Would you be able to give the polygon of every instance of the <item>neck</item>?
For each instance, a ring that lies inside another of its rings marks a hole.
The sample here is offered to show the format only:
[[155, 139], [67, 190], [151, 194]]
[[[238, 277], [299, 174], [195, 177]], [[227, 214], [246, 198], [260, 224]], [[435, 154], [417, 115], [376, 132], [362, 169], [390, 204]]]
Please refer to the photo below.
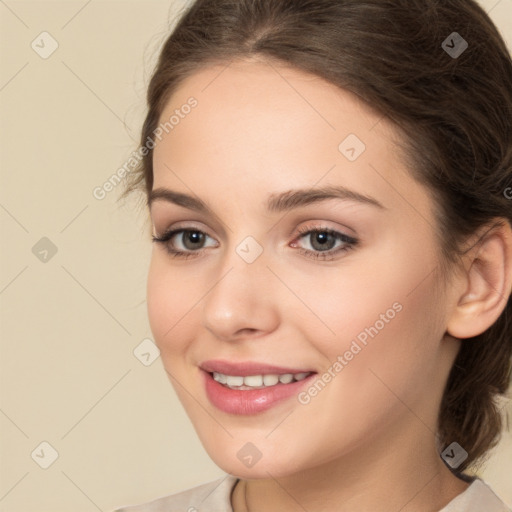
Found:
[[300, 512], [307, 510], [318, 512], [347, 512], [356, 510], [378, 512], [430, 512], [441, 509], [467, 488], [468, 484], [455, 477], [443, 463], [436, 450], [434, 435], [419, 419], [411, 415], [411, 422], [404, 428], [380, 439], [374, 439], [355, 449], [349, 454], [316, 467], [287, 476], [271, 476], [267, 479], [249, 480], [240, 481], [233, 493], [233, 512], [279, 511]]

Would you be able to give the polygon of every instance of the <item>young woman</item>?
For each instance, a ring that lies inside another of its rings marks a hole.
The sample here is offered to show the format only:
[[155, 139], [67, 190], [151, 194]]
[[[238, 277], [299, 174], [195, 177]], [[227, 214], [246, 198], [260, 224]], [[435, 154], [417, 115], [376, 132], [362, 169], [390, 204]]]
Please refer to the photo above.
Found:
[[171, 511], [496, 512], [510, 510], [483, 481], [465, 474], [495, 445], [501, 431], [503, 414], [495, 399], [508, 390], [512, 347], [512, 63], [504, 42], [484, 11], [473, 0], [196, 0], [166, 40], [148, 90], [148, 112], [141, 137], [141, 166], [131, 177], [127, 193], [141, 187], [147, 199], [155, 243], [148, 278], [148, 314], [165, 369], [210, 458], [227, 473], [226, 477], [143, 505], [121, 508], [124, 512]]

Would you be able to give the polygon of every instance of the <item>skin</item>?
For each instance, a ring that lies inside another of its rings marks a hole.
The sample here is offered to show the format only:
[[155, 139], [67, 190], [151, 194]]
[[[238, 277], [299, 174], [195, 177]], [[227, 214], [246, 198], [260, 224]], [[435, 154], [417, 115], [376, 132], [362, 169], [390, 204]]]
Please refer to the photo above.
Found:
[[[221, 469], [242, 479], [232, 494], [234, 510], [269, 511], [438, 511], [468, 486], [452, 475], [440, 459], [435, 443], [436, 419], [447, 376], [462, 342], [450, 334], [471, 335], [494, 321], [505, 304], [498, 299], [479, 316], [475, 305], [486, 285], [474, 285], [463, 271], [447, 281], [440, 273], [439, 241], [434, 231], [434, 203], [429, 191], [411, 177], [394, 142], [399, 136], [394, 127], [350, 93], [304, 73], [269, 62], [252, 60], [204, 68], [185, 80], [170, 99], [160, 119], [166, 120], [193, 95], [199, 104], [157, 144], [154, 153], [154, 190], [162, 187], [201, 198], [213, 210], [211, 216], [162, 200], [153, 201], [150, 211], [154, 234], [160, 236], [170, 228], [199, 229], [208, 235], [199, 254], [187, 259], [171, 257], [163, 244], [154, 244], [148, 279], [148, 315], [164, 367], [209, 456]], [[374, 324], [396, 302], [403, 308], [306, 406], [293, 397], [258, 415], [239, 416], [219, 411], [208, 401], [198, 366], [205, 360], [256, 361], [326, 372], [360, 332]], [[383, 208], [348, 199], [329, 199], [285, 212], [268, 212], [265, 207], [268, 196], [294, 189], [339, 185], [376, 199]], [[298, 233], [298, 228], [328, 228], [358, 239], [356, 246], [327, 260], [310, 258], [299, 248], [313, 250], [314, 237]], [[353, 163], [346, 159], [337, 146], [350, 134], [356, 134], [367, 148]], [[247, 263], [234, 250], [248, 235], [257, 240], [264, 252], [252, 263]], [[252, 468], [245, 467], [236, 454], [247, 442], [253, 443], [263, 455]], [[490, 257], [505, 254], [510, 275], [510, 231], [488, 250]], [[510, 279], [497, 276], [493, 285], [503, 292], [510, 291]], [[473, 330], [468, 325], [468, 310], [481, 321]], [[186, 251], [181, 234], [173, 239], [175, 248]]]

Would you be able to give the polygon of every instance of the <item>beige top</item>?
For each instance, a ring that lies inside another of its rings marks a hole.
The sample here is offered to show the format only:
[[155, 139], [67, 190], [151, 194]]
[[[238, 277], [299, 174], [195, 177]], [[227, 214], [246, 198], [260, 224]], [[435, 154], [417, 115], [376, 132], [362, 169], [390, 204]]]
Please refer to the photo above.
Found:
[[[230, 499], [232, 490], [239, 479], [229, 474], [224, 477], [186, 490], [181, 492], [140, 505], [123, 507], [114, 512], [233, 512]], [[463, 493], [458, 496], [439, 512], [512, 512], [481, 479], [475, 479]]]

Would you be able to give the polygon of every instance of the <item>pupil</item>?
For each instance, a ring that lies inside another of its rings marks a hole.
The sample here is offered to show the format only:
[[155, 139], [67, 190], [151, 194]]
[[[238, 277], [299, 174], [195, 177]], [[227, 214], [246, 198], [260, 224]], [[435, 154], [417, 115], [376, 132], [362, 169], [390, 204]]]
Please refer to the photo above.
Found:
[[[197, 248], [196, 245], [201, 245], [203, 241], [204, 237], [204, 233], [190, 231], [186, 237], [185, 236], [184, 244], [187, 249], [193, 249]], [[191, 245], [192, 247], [189, 246]]]
[[[313, 238], [312, 248], [323, 251], [331, 249], [334, 245], [335, 241], [331, 234], [324, 232], [317, 232]], [[329, 241], [329, 236], [331, 238]]]

